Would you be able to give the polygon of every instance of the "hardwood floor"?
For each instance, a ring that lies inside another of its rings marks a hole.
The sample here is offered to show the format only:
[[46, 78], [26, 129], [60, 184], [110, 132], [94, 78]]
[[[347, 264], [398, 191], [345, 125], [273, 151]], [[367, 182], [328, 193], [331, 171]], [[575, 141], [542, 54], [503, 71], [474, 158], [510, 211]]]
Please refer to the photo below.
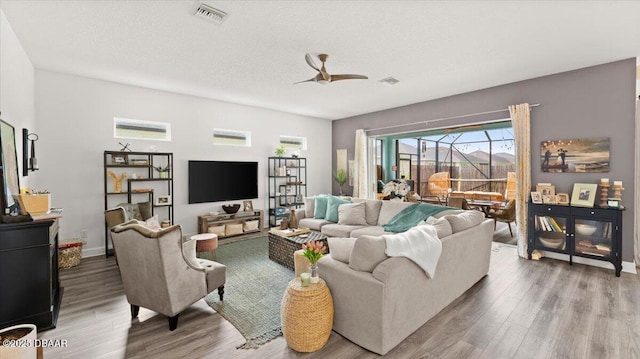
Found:
[[[640, 276], [624, 273], [618, 279], [611, 270], [547, 259], [532, 261], [517, 258], [515, 247], [494, 243], [489, 274], [385, 356], [394, 358], [640, 358]], [[255, 350], [236, 350], [245, 341], [234, 327], [201, 300], [181, 314], [177, 330], [170, 332], [165, 317], [141, 307], [138, 319], [131, 321], [129, 307], [125, 299], [118, 270], [112, 258], [95, 257], [83, 260], [80, 266], [60, 272], [64, 294], [57, 329], [39, 333], [39, 339], [67, 339], [67, 348], [53, 347], [44, 349], [44, 358], [299, 358], [375, 358], [379, 356], [363, 349], [333, 332], [325, 347], [316, 353], [302, 354], [291, 351], [281, 337]]]

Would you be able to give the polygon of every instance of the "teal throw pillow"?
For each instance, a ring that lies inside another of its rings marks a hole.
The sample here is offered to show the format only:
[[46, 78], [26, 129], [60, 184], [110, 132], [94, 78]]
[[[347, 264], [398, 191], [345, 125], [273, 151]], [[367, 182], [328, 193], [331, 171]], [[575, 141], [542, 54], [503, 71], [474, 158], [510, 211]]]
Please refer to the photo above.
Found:
[[334, 196], [330, 196], [332, 197], [328, 197], [325, 219], [332, 222], [337, 223], [339, 219], [339, 214], [338, 207], [342, 204], [347, 204], [352, 202], [344, 200]]
[[325, 195], [319, 195], [315, 197], [314, 212], [314, 218], [317, 219], [324, 219], [326, 214], [327, 210], [328, 197]]

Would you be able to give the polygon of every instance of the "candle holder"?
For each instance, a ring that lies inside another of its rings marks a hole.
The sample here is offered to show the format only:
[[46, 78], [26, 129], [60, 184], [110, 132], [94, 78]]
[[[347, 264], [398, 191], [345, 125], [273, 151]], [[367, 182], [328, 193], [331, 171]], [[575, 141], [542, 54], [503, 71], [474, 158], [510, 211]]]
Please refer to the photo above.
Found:
[[603, 208], [607, 208], [608, 206], [608, 194], [610, 185], [607, 183], [603, 182], [600, 184], [601, 188], [601, 201], [599, 205], [599, 206]]
[[614, 197], [612, 197], [621, 201], [621, 193], [624, 189], [622, 185], [618, 185], [614, 184], [613, 187], [614, 193]]

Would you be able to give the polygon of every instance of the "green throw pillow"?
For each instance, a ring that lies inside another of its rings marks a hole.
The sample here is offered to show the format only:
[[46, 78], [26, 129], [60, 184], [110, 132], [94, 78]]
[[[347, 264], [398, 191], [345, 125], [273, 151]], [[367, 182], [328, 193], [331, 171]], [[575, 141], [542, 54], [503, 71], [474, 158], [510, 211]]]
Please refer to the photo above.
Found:
[[338, 209], [339, 205], [351, 203], [350, 201], [344, 200], [334, 196], [330, 196], [332, 197], [328, 197], [325, 219], [332, 222], [337, 223], [339, 219], [339, 214]]
[[327, 210], [328, 197], [325, 195], [319, 195], [315, 197], [314, 212], [314, 218], [317, 219], [324, 219], [326, 214]]

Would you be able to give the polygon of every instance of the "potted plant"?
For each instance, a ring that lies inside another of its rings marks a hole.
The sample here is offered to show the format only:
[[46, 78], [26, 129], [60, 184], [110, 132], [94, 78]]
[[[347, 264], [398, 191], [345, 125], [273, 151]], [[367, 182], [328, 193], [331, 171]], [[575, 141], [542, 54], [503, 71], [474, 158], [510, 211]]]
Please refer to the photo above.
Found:
[[342, 195], [343, 195], [343, 186], [346, 182], [347, 178], [347, 174], [346, 171], [341, 169], [342, 170], [338, 170], [334, 176], [334, 179], [338, 184], [340, 188], [340, 190], [339, 194]]
[[159, 178], [168, 178], [168, 174], [170, 169], [169, 166], [170, 165], [168, 165], [163, 167], [161, 166], [157, 166], [152, 167], [159, 173]]
[[275, 151], [275, 155], [278, 157], [280, 157], [284, 155], [286, 151], [286, 149], [285, 147], [281, 145], [282, 146], [276, 147]]

